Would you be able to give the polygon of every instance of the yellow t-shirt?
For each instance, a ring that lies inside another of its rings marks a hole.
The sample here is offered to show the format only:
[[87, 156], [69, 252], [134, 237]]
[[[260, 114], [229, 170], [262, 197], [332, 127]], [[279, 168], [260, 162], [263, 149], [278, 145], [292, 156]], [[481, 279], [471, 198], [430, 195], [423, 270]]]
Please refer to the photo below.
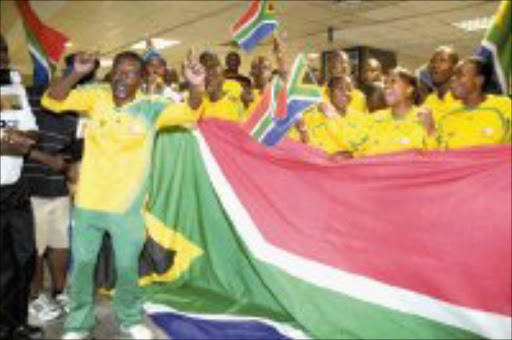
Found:
[[402, 119], [395, 119], [392, 114], [392, 109], [387, 109], [378, 111], [373, 114], [372, 119], [367, 138], [357, 150], [355, 154], [379, 154], [392, 153], [412, 149], [426, 149], [428, 136], [423, 126], [420, 122], [417, 116], [419, 108], [413, 107], [407, 115]]
[[246, 112], [245, 108], [239, 96], [234, 96], [233, 94], [226, 92], [222, 98], [216, 102], [212, 102], [207, 95], [204, 96], [202, 105], [199, 110], [200, 118], [214, 118], [240, 123], [244, 121]]
[[227, 92], [228, 93], [234, 97], [236, 97], [240, 98], [241, 95], [243, 91], [243, 89], [239, 82], [233, 80], [225, 79], [223, 85], [223, 91]]
[[[315, 106], [303, 114], [302, 118], [306, 128], [308, 137], [308, 144], [325, 152], [331, 154], [342, 151], [354, 151], [364, 139], [368, 130], [370, 120], [370, 116], [362, 116], [356, 112], [349, 111], [346, 116], [341, 116], [329, 119], [318, 109], [318, 106]], [[299, 131], [294, 127], [289, 131], [287, 136], [295, 140], [300, 140]]]
[[444, 116], [438, 123], [438, 137], [441, 147], [450, 149], [459, 148], [472, 147], [480, 145], [506, 143], [511, 143], [511, 101], [509, 97], [488, 95], [485, 101], [475, 108], [467, 108], [461, 103], [455, 108]]
[[[350, 92], [351, 100], [348, 106], [348, 110], [355, 112], [362, 113], [367, 113], [368, 111], [367, 102], [365, 94], [361, 91], [357, 89], [354, 89]], [[324, 102], [330, 102], [328, 85], [324, 85], [321, 89], [322, 94]]]
[[121, 107], [115, 107], [111, 88], [109, 84], [95, 84], [78, 88], [72, 91], [64, 101], [56, 101], [45, 94], [41, 102], [43, 106], [54, 112], [76, 111], [89, 118], [85, 135], [85, 144], [77, 195], [75, 203], [81, 209], [118, 214], [123, 214], [142, 205], [146, 188], [154, 138], [158, 129], [167, 126], [191, 124], [197, 121], [198, 115], [184, 103], [173, 103], [160, 97], [149, 97], [139, 93], [133, 101]]
[[457, 107], [461, 105], [460, 101], [454, 98], [451, 92], [446, 93], [443, 99], [440, 99], [435, 91], [427, 97], [422, 106], [427, 107], [432, 111], [433, 118], [437, 124], [442, 117]]

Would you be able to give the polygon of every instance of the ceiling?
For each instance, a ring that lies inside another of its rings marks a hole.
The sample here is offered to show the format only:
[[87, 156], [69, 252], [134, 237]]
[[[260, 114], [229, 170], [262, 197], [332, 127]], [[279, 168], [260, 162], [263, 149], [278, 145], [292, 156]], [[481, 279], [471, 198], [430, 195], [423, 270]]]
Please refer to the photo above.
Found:
[[[414, 1], [410, 0], [394, 1], [364, 1], [356, 0], [334, 1], [298, 1], [280, 0], [277, 7], [280, 29], [285, 38], [288, 53], [291, 57], [303, 48], [313, 53], [334, 47], [349, 47], [357, 45], [365, 45], [397, 52], [399, 64], [411, 68], [418, 67], [428, 59], [436, 47], [443, 44], [453, 45], [462, 56], [471, 54], [484, 35], [484, 31], [466, 32], [454, 27], [452, 23], [463, 20], [494, 15], [499, 5], [499, 1]], [[248, 6], [248, 1], [83, 1], [76, 0], [60, 1], [39, 1], [30, 1], [33, 8], [44, 22], [67, 35], [74, 45], [66, 51], [88, 50], [97, 51], [104, 57], [111, 57], [141, 40], [152, 37], [179, 40], [181, 44], [161, 52], [171, 65], [178, 66], [189, 48], [199, 51], [209, 48], [224, 56], [231, 48], [226, 45], [230, 38], [230, 27]], [[13, 0], [1, 0], [1, 29], [9, 44], [12, 63], [25, 74], [31, 74], [31, 65], [25, 43], [23, 29]], [[249, 55], [242, 53], [244, 71], [254, 55], [270, 53], [270, 43], [266, 42]], [[330, 25], [335, 29], [333, 43], [328, 42], [327, 29]]]

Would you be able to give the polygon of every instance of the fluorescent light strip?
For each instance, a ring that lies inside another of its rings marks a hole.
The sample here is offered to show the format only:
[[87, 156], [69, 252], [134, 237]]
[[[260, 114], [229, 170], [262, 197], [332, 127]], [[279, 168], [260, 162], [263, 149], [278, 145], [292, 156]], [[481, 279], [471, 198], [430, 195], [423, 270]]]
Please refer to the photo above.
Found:
[[[179, 44], [182, 42], [175, 40], [169, 40], [157, 38], [150, 39], [152, 44], [155, 49], [160, 50], [174, 46]], [[144, 50], [148, 47], [146, 39], [141, 41], [131, 46], [132, 49], [139, 50]]]
[[488, 29], [492, 24], [495, 18], [496, 17], [492, 16], [490, 17], [482, 17], [469, 20], [466, 20], [454, 23], [452, 25], [462, 30], [469, 32], [484, 30]]

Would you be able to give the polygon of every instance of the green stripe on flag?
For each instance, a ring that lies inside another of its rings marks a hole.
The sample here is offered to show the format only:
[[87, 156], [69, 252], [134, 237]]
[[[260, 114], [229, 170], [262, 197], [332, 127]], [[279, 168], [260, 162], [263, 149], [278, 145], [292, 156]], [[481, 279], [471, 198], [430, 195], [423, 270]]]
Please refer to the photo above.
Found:
[[241, 30], [234, 36], [235, 40], [240, 42], [246, 40], [249, 35], [261, 24], [267, 21], [270, 22], [276, 22], [276, 13], [268, 13], [266, 9], [266, 1], [262, 1], [262, 10], [256, 19], [251, 22]]
[[[176, 281], [166, 284], [145, 288], [147, 300], [152, 303], [164, 303], [182, 311], [241, 315], [261, 317], [287, 322], [302, 329], [312, 337], [323, 339], [384, 338], [442, 338], [461, 339], [480, 338], [476, 334], [445, 323], [391, 308], [341, 293], [320, 284], [315, 284], [284, 271], [281, 267], [262, 259], [253, 251], [254, 246], [249, 243], [258, 240], [247, 240], [241, 231], [251, 229], [250, 225], [238, 225], [239, 218], [233, 216], [233, 210], [243, 214], [244, 207], [225, 206], [226, 192], [231, 190], [212, 169], [220, 169], [199, 131], [195, 136], [182, 129], [169, 129], [159, 135], [156, 144], [148, 207], [149, 211], [172, 229], [203, 250], [203, 254], [195, 259]], [[177, 253], [184, 249], [168, 249]], [[471, 324], [473, 320], [468, 319], [466, 323]], [[421, 299], [417, 299], [417, 304], [421, 304]]]
[[489, 44], [493, 46], [496, 53], [494, 61], [495, 67], [499, 75], [500, 81], [506, 83], [501, 85], [507, 87], [509, 96], [512, 92], [511, 83], [512, 63], [511, 56], [512, 49], [511, 47], [512, 41], [512, 28], [511, 24], [512, 18], [512, 5], [510, 0], [503, 0], [499, 8], [492, 26], [489, 29], [486, 33], [484, 40], [485, 45], [489, 46]]
[[268, 113], [267, 113], [265, 117], [262, 120], [259, 125], [254, 132], [254, 133], [251, 134], [253, 138], [259, 139], [261, 138], [272, 124], [272, 119]]
[[309, 69], [305, 56], [302, 52], [297, 58], [294, 63], [293, 68], [291, 72], [290, 80], [287, 87], [288, 95], [288, 100], [295, 99], [313, 100], [323, 98], [318, 88], [315, 84], [305, 84], [304, 79]]

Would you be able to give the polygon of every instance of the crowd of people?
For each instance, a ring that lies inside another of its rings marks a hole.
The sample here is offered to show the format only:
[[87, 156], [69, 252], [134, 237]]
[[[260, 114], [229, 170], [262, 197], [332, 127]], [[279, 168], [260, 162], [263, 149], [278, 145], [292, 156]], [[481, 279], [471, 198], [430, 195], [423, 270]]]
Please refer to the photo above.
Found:
[[[274, 36], [273, 56], [256, 56], [251, 60], [249, 76], [240, 73], [241, 55], [233, 51], [228, 53], [223, 64], [219, 56], [209, 51], [187, 57], [182, 70], [183, 81], [154, 48], [150, 47], [142, 56], [128, 50], [117, 55], [111, 70], [101, 82], [95, 78], [100, 62], [91, 54], [80, 52], [66, 57], [63, 75], [47, 88], [35, 86], [27, 90], [31, 111], [8, 118], [13, 108], [2, 97], [2, 109], [1, 258], [1, 300], [0, 339], [42, 338], [42, 329], [29, 325], [29, 315], [45, 323], [67, 314], [64, 339], [83, 339], [89, 337], [94, 326], [94, 270], [104, 233], [110, 234], [118, 272], [114, 307], [123, 330], [133, 338], [150, 339], [151, 331], [143, 325], [142, 298], [138, 288], [138, 260], [145, 238], [142, 210], [146, 193], [152, 146], [160, 128], [177, 125], [190, 127], [201, 119], [214, 118], [240, 124], [246, 122], [275, 76], [286, 81], [289, 68], [285, 48], [279, 37]], [[452, 149], [511, 143], [511, 101], [509, 97], [485, 92], [492, 73], [485, 61], [474, 56], [460, 60], [454, 48], [441, 46], [433, 52], [427, 67], [429, 82], [420, 82], [413, 72], [402, 67], [385, 71], [377, 58], [370, 58], [365, 66], [361, 80], [353, 79], [350, 59], [342, 49], [332, 51], [327, 61], [325, 76], [312, 78], [322, 95], [322, 102], [305, 111], [286, 137], [320, 150], [335, 162], [349, 158], [411, 150]], [[2, 85], [19, 82], [10, 68], [7, 44], [2, 36], [1, 55]], [[51, 294], [45, 294], [42, 287], [45, 261], [50, 263], [52, 278]], [[123, 181], [117, 180], [122, 168]]]

